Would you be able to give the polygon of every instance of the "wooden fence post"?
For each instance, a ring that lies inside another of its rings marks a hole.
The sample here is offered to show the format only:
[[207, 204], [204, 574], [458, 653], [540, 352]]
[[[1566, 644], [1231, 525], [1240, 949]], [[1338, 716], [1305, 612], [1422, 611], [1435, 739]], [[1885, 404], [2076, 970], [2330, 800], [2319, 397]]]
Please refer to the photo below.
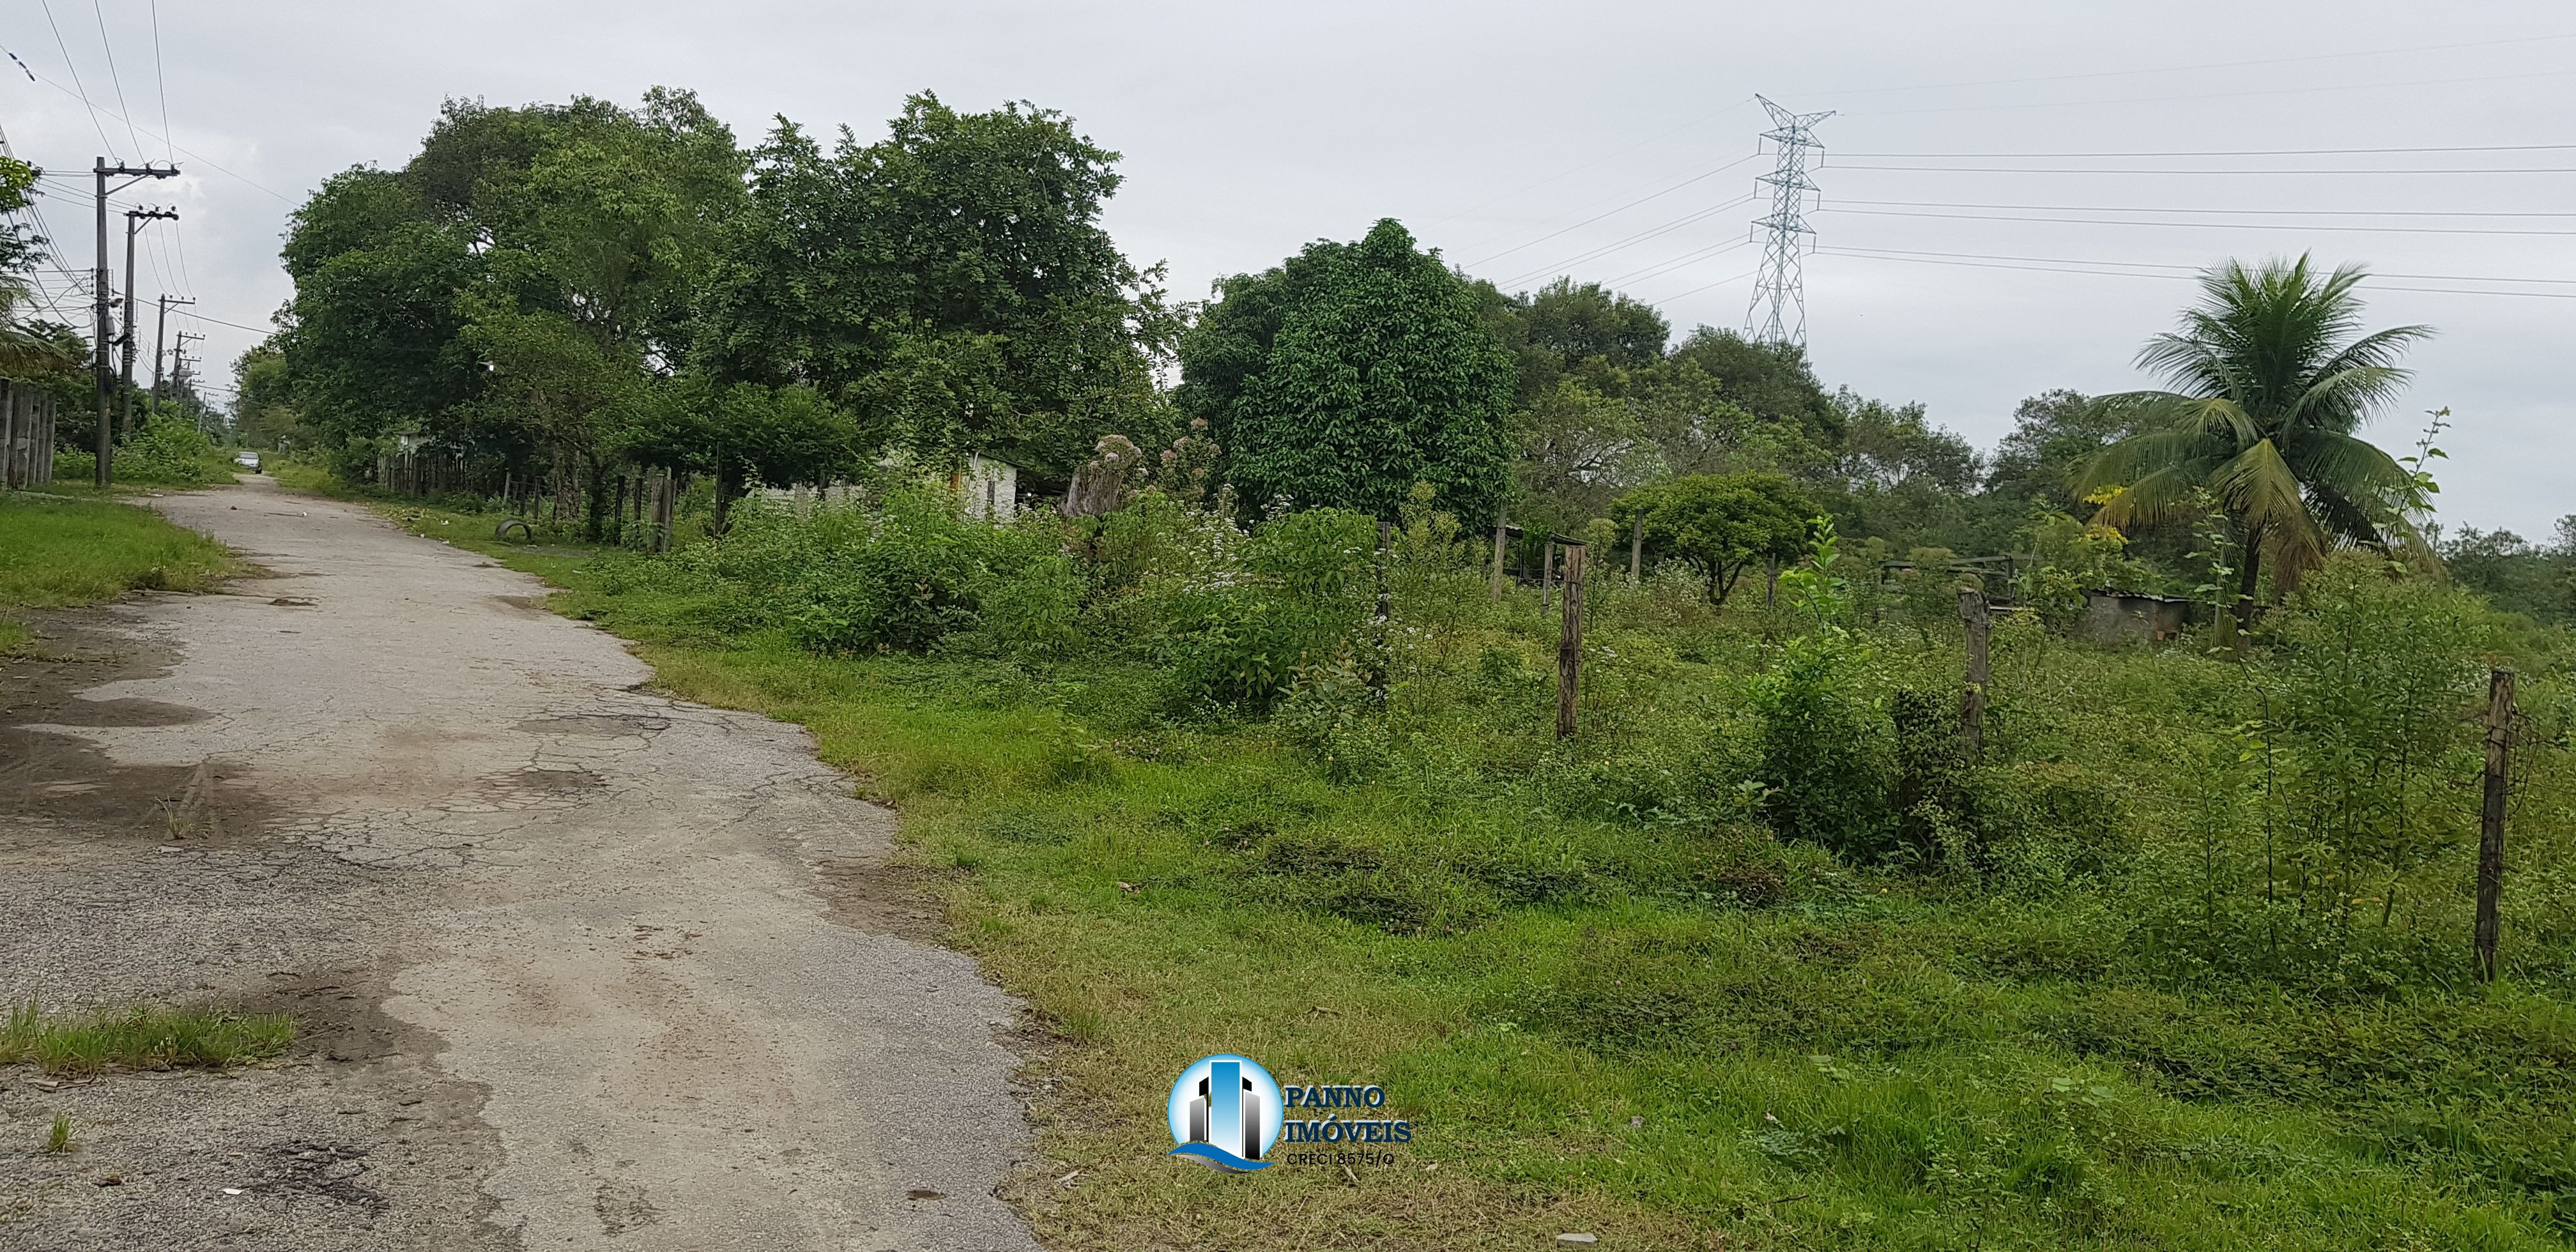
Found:
[[1558, 550], [1556, 539], [1550, 538], [1543, 543], [1542, 552], [1541, 586], [1542, 590], [1542, 613], [1546, 613], [1552, 607], [1553, 601], [1555, 569]]
[[1569, 541], [1564, 546], [1565, 575], [1563, 616], [1558, 659], [1559, 677], [1557, 735], [1562, 739], [1575, 734], [1582, 657], [1581, 648], [1583, 625], [1585, 544]]
[[2500, 928], [2499, 909], [2504, 863], [2504, 828], [2508, 796], [2511, 727], [2514, 709], [2514, 673], [2508, 669], [2491, 670], [2490, 700], [2485, 721], [2485, 751], [2480, 839], [2477, 866], [2474, 942], [2477, 980], [2489, 983], [2495, 979]]
[[1630, 557], [1628, 577], [1629, 585], [1633, 588], [1640, 585], [1641, 575], [1643, 512], [1633, 520], [1630, 548]]
[[22, 479], [17, 449], [22, 430], [32, 436], [32, 423], [20, 421], [18, 415], [20, 406], [16, 386], [7, 380], [0, 380], [0, 488], [16, 488], [32, 484], [34, 459], [32, 455], [33, 439], [29, 437], [30, 455], [26, 458], [28, 473]]
[[1508, 526], [1506, 512], [1498, 505], [1493, 546], [1493, 565], [1491, 577], [1491, 598], [1498, 599], [1502, 596], [1505, 585], [1505, 563], [1507, 530]]
[[1370, 664], [1372, 689], [1381, 705], [1389, 698], [1391, 684], [1392, 615], [1390, 578], [1392, 555], [1392, 529], [1390, 520], [1382, 517], [1377, 520], [1376, 601], [1373, 623], [1376, 639]]
[[1966, 652], [1966, 684], [1962, 695], [1959, 734], [1966, 760], [1973, 764], [1981, 757], [1987, 686], [1990, 680], [1989, 647], [1991, 618], [1983, 590], [1966, 590], [1959, 593], [1960, 612], [1965, 626]]

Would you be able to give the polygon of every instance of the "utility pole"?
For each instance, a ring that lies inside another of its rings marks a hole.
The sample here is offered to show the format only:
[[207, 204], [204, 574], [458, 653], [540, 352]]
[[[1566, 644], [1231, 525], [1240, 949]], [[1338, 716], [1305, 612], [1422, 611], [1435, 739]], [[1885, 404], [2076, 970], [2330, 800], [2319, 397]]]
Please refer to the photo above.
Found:
[[94, 163], [94, 192], [96, 235], [94, 334], [95, 358], [94, 374], [97, 420], [95, 485], [104, 490], [112, 481], [111, 463], [114, 441], [111, 406], [113, 372], [109, 355], [115, 332], [111, 316], [111, 274], [109, 264], [107, 214], [108, 181], [111, 177], [128, 178], [116, 191], [142, 179], [176, 177], [180, 172], [174, 163], [168, 167], [111, 165], [106, 157], [99, 157]]
[[159, 311], [156, 332], [156, 352], [153, 373], [152, 393], [156, 401], [163, 398], [163, 362], [167, 338], [167, 314], [172, 304], [191, 305], [195, 302], [192, 298], [175, 297], [164, 294], [159, 299]]
[[174, 220], [179, 216], [175, 210], [155, 208], [126, 210], [126, 276], [124, 300], [123, 332], [120, 337], [121, 357], [120, 425], [130, 435], [133, 425], [131, 410], [135, 359], [139, 345], [136, 338], [137, 308], [136, 275], [136, 236], [141, 223], [152, 220]]
[[1801, 259], [1815, 231], [1804, 220], [1805, 196], [1817, 187], [1806, 177], [1810, 154], [1824, 146], [1814, 135], [1814, 125], [1832, 115], [1832, 111], [1799, 115], [1757, 95], [1775, 125], [1762, 136], [1778, 145], [1775, 171], [1756, 180], [1773, 188], [1771, 213], [1754, 224], [1771, 232], [1747, 317], [1746, 338], [1758, 343], [1803, 345], [1805, 332]]

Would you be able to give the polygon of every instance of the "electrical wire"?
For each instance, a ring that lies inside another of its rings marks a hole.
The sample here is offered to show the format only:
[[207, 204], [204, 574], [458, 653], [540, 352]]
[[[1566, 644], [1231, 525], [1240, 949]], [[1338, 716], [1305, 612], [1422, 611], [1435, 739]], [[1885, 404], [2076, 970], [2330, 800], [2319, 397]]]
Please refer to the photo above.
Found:
[[2321, 216], [2493, 218], [2576, 218], [2576, 212], [2555, 211], [2390, 210], [2320, 209], [2216, 209], [2192, 207], [2010, 204], [1972, 202], [1836, 199], [1830, 202], [1834, 206], [1858, 204], [1876, 206], [2058, 212], [2103, 212], [2208, 215]]
[[1814, 96], [1853, 96], [1954, 89], [1965, 87], [2011, 85], [2231, 69], [2398, 55], [2413, 56], [2428, 52], [2458, 50], [2561, 41], [2576, 39], [2576, 33], [2436, 45], [2429, 45], [2241, 61], [2127, 70], [2092, 71], [2079, 73], [1902, 86], [1816, 91], [1803, 94]]
[[2562, 77], [2576, 73], [2576, 69], [2504, 75], [2489, 74], [2464, 77], [2339, 84], [2232, 92], [2068, 101], [2043, 101], [2009, 104], [1945, 106], [1924, 108], [1856, 111], [1845, 116], [1889, 116], [2044, 108], [2060, 109], [2136, 103], [2195, 102], [2323, 92], [2463, 84], [2488, 84], [2513, 80]]
[[[188, 310], [180, 315], [200, 321], [247, 331], [265, 336], [276, 333], [276, 327], [256, 327], [212, 317]], [[174, 312], [181, 311], [174, 308]]]
[[1840, 155], [1848, 158], [2042, 160], [2069, 159], [2146, 159], [2180, 157], [2232, 157], [2328, 155], [2356, 155], [2576, 150], [2576, 144], [2533, 144], [2529, 145], [2485, 145], [2247, 150], [2035, 153], [1961, 152], [1865, 153], [1847, 152]]
[[1604, 281], [1604, 286], [1616, 287], [1626, 283], [1649, 280], [1750, 245], [1755, 240], [1746, 237], [1707, 247]]
[[[2064, 259], [1859, 248], [1837, 246], [1818, 248], [1818, 253], [1871, 259], [1909, 261], [1979, 267], [2182, 280], [2196, 279], [2207, 267], [2152, 263]], [[2544, 298], [2576, 299], [2576, 291], [2497, 291], [2457, 288], [2385, 285], [2377, 280], [2394, 278], [2412, 280], [2462, 282], [2559, 282], [2564, 280], [2537, 280], [2473, 276], [2393, 274], [2369, 274], [2365, 280], [2382, 290]], [[2179, 272], [2145, 273], [2141, 270]]]
[[1663, 235], [1748, 203], [1756, 198], [1752, 193], [1736, 199], [1696, 211], [1566, 259], [1520, 273], [1497, 285], [1509, 287], [1543, 275], [1563, 271], [1575, 265], [1620, 251], [1643, 241]]
[[1759, 154], [1754, 152], [1649, 194], [1522, 244], [1466, 263], [1470, 267], [1481, 265], [1557, 237], [1698, 182], [1725, 172], [1753, 159]]
[[[172, 137], [165, 133], [146, 131], [162, 139], [171, 150], [251, 187], [291, 205], [298, 203], [294, 198], [269, 187], [176, 143]], [[50, 79], [39, 76], [39, 81], [65, 95], [79, 99], [95, 112], [104, 112], [131, 126], [130, 120], [112, 111], [100, 108], [83, 96]]]
[[1887, 216], [1942, 220], [2080, 224], [2143, 227], [2368, 233], [2443, 234], [2524, 237], [2576, 236], [2576, 230], [2549, 230], [2497, 228], [2383, 226], [2285, 223], [2165, 222], [2131, 219], [2060, 217], [2003, 214], [1941, 213], [1888, 209], [1839, 208], [1828, 204], [1814, 212], [1870, 216]]
[[[1753, 103], [1750, 95], [1730, 104], [1639, 140], [1627, 146], [1599, 156], [1587, 162], [1495, 196], [1487, 200], [1426, 224], [1424, 230], [1444, 224], [1494, 204], [1588, 169]], [[1470, 247], [1480, 247], [1494, 240], [1489, 239]]]
[[[109, 139], [99, 118], [99, 109], [88, 97], [78, 75], [76, 62], [69, 55], [67, 45], [51, 12], [49, 0], [39, 1], [73, 81], [74, 89], [71, 93], [84, 104], [102, 142], [102, 150], [112, 154], [113, 144]], [[55, 83], [57, 91], [62, 89]]]
[[1758, 266], [1752, 270], [1745, 271], [1732, 277], [1708, 284], [1664, 298], [1662, 303], [1672, 303], [1696, 294], [1740, 281], [1758, 274], [1762, 267]]
[[103, 8], [99, 0], [93, 0], [93, 9], [111, 77], [111, 83], [117, 94], [120, 112], [120, 119], [125, 121], [137, 155], [141, 156], [144, 149], [139, 135], [130, 119], [131, 110], [125, 99], [122, 89], [121, 78], [115, 66], [112, 43], [104, 23]]
[[2352, 175], [2375, 176], [2410, 175], [2556, 174], [2576, 173], [2576, 167], [2394, 168], [2189, 169], [2185, 168], [2145, 169], [2104, 168], [2100, 169], [2020, 168], [1985, 166], [1903, 165], [1835, 165], [1823, 167], [1837, 173], [1864, 172], [1915, 172], [2079, 175], [2236, 176], [2267, 176]]

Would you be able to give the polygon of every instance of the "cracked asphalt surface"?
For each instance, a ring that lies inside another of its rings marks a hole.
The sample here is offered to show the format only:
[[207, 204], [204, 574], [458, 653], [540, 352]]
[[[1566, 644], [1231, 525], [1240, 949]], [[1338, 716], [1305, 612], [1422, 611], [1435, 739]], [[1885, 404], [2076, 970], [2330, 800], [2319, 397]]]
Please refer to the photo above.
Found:
[[[998, 1189], [1032, 1149], [1004, 1039], [1021, 1013], [960, 954], [870, 927], [885, 902], [854, 901], [886, 859], [894, 820], [818, 761], [799, 728], [645, 694], [646, 667], [603, 632], [535, 610], [536, 580], [396, 529], [354, 506], [281, 494], [257, 478], [249, 486], [154, 499], [175, 522], [214, 535], [275, 574], [212, 596], [156, 596], [39, 620], [51, 658], [15, 666], [0, 686], [0, 997], [64, 1008], [155, 1001], [290, 1009], [303, 1035], [287, 1064], [226, 1074], [129, 1074], [58, 1085], [24, 1066], [0, 1070], [0, 1245], [15, 1247], [1036, 1249]], [[77, 1152], [35, 1150], [55, 1114], [72, 1117]]]

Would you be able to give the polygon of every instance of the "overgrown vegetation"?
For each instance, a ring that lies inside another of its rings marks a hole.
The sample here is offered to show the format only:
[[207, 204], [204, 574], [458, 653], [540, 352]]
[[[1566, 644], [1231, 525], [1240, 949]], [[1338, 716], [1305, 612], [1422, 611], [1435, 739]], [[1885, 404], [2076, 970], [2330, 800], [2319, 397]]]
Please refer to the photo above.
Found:
[[[1373, 523], [1326, 509], [1234, 520], [1147, 491], [1105, 518], [964, 519], [929, 487], [863, 506], [749, 507], [729, 535], [662, 557], [612, 551], [532, 559], [569, 589], [557, 605], [640, 640], [673, 691], [798, 720], [903, 814], [917, 857], [956, 870], [950, 933], [1068, 1034], [1069, 1114], [1052, 1121], [1047, 1146], [1089, 1181], [1035, 1209], [1040, 1224], [1075, 1244], [1182, 1243], [1297, 1225], [1322, 1246], [1371, 1230], [1432, 1246], [1507, 1243], [1571, 1215], [1650, 1247], [1729, 1237], [1777, 1247], [2554, 1247], [2574, 1159], [2576, 918], [2560, 876], [2576, 846], [2565, 641], [2367, 553], [2334, 557], [2237, 652], [2200, 645], [2104, 650], [2014, 614], [1998, 625], [1985, 754], [1956, 748], [1959, 632], [1902, 583], [1856, 576], [1826, 531], [1783, 576], [1778, 597], [1709, 604], [1702, 575], [1682, 564], [1595, 576], [1579, 734], [1553, 736], [1553, 622], [1528, 587], [1489, 597], [1485, 546], [1419, 495], [1395, 530], [1385, 567], [1392, 620], [1371, 621], [1379, 568]], [[1421, 1130], [1410, 1153], [1351, 1193], [1321, 1170], [1228, 1189], [1159, 1169], [1166, 1073], [1217, 1047], [1253, 1053], [1279, 1073], [1381, 1081]], [[2470, 979], [2474, 712], [2491, 658], [2522, 669], [2525, 712], [2500, 984]]]
[[[2362, 438], [2402, 389], [2410, 328], [2365, 332], [2356, 271], [2228, 263], [2139, 362], [2176, 392], [2034, 396], [1991, 457], [1906, 406], [1823, 386], [1797, 347], [1672, 326], [1640, 301], [1568, 280], [1512, 295], [1450, 268], [1393, 221], [1221, 283], [1210, 303], [1175, 311], [1098, 226], [1116, 158], [1043, 109], [961, 114], [918, 96], [878, 142], [822, 146], [788, 123], [745, 152], [684, 93], [656, 89], [641, 105], [450, 106], [409, 165], [341, 174], [299, 211], [287, 245], [293, 323], [243, 365], [244, 421], [311, 448], [345, 491], [397, 465], [415, 499], [395, 516], [561, 581], [560, 607], [639, 640], [676, 693], [794, 718], [903, 813], [915, 853], [949, 879], [950, 935], [1063, 1031], [1046, 1145], [1074, 1169], [1023, 1197], [1043, 1230], [1075, 1246], [1516, 1246], [1574, 1219], [1638, 1247], [2550, 1247], [2576, 1235], [2576, 904], [2568, 657], [2557, 554], [2474, 534], [2431, 545], [2433, 428], [2406, 458]], [[1410, 1152], [1367, 1176], [1280, 1169], [1248, 1187], [1169, 1169], [1161, 1108], [1168, 1074], [1221, 1048], [1311, 1081], [1381, 1081], [1418, 1129]], [[2493, 665], [2522, 675], [2501, 981], [2478, 982], [2470, 956], [2479, 693]], [[1577, 731], [1557, 734], [1557, 548], [1591, 551]], [[2184, 600], [2129, 649], [2078, 638], [2104, 587]], [[1972, 741], [1961, 598], [1998, 613]], [[994, 454], [1019, 467], [1023, 501], [976, 496], [962, 475]], [[676, 488], [674, 526], [638, 525], [643, 470]], [[2438, 552], [2476, 557], [2474, 587], [2513, 587], [2503, 610], [2442, 575]], [[526, 518], [524, 549], [487, 540], [497, 509]]]
[[[246, 1014], [215, 1010], [138, 1006], [122, 1010], [71, 1014], [50, 1013], [31, 1003], [12, 1007], [0, 1032], [0, 1064], [32, 1064], [51, 1074], [86, 1076], [114, 1068], [150, 1070], [190, 1067], [221, 1068], [279, 1056], [294, 1036], [293, 1020], [285, 1014]], [[58, 1120], [57, 1139], [65, 1135]]]

